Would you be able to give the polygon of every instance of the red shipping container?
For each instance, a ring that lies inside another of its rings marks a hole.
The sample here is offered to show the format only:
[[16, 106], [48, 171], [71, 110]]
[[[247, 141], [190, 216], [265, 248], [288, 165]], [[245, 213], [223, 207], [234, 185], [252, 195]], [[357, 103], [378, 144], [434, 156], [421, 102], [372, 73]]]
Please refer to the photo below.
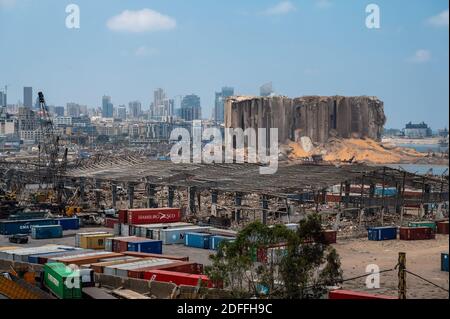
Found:
[[449, 234], [449, 222], [447, 221], [443, 221], [441, 222], [437, 222], [437, 233], [440, 234]]
[[149, 280], [163, 282], [170, 282], [179, 285], [193, 286], [197, 286], [200, 280], [209, 288], [222, 288], [223, 286], [221, 283], [215, 284], [205, 275], [201, 275], [187, 274], [168, 271], [160, 270], [153, 270], [149, 271], [144, 271], [144, 279]]
[[126, 224], [128, 220], [128, 211], [126, 210], [119, 210], [118, 214], [119, 218], [119, 222], [122, 224]]
[[397, 299], [399, 298], [388, 296], [378, 295], [374, 295], [362, 292], [358, 292], [346, 290], [335, 290], [329, 292], [329, 299], [338, 300], [359, 300], [380, 299]]
[[113, 246], [114, 252], [123, 253], [121, 252], [126, 252], [128, 249], [128, 243], [131, 242], [137, 242], [142, 241], [147, 239], [145, 238], [143, 238], [131, 236], [131, 237], [114, 238], [113, 241]]
[[105, 227], [108, 228], [114, 228], [114, 225], [119, 223], [119, 220], [115, 218], [105, 218]]
[[190, 261], [188, 256], [176, 256], [168, 255], [154, 254], [148, 253], [134, 252], [126, 251], [128, 252], [124, 252], [124, 255], [135, 257], [148, 258], [160, 258], [174, 260], [186, 262]]
[[154, 209], [134, 209], [128, 210], [128, 224], [135, 225], [149, 224], [178, 222], [181, 220], [181, 216], [180, 209], [176, 208], [156, 208]]
[[400, 230], [400, 240], [426, 240], [435, 239], [435, 234], [432, 228], [428, 227], [417, 227], [413, 228], [407, 227], [401, 227]]
[[203, 265], [201, 264], [185, 262], [176, 262], [170, 264], [153, 266], [136, 269], [130, 270], [128, 272], [128, 277], [130, 278], [143, 279], [145, 271], [156, 270], [162, 270], [182, 273], [189, 274], [194, 274], [199, 275], [203, 273]]
[[337, 231], [331, 230], [324, 230], [323, 232], [324, 240], [323, 244], [335, 244], [337, 241]]

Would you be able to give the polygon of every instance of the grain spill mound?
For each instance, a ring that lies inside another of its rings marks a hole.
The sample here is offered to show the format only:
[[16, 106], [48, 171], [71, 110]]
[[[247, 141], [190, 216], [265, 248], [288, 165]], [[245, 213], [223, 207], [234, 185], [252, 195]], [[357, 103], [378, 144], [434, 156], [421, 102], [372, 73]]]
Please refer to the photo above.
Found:
[[311, 150], [307, 151], [303, 146], [303, 142], [292, 142], [288, 143], [290, 150], [288, 157], [291, 160], [295, 160], [312, 157], [314, 155], [321, 155], [325, 161], [334, 162], [344, 162], [353, 161], [377, 164], [397, 163], [416, 160], [424, 157], [425, 155], [410, 149], [403, 148], [384, 145], [371, 139], [361, 139], [351, 138], [349, 139], [330, 139], [327, 143], [314, 146]]

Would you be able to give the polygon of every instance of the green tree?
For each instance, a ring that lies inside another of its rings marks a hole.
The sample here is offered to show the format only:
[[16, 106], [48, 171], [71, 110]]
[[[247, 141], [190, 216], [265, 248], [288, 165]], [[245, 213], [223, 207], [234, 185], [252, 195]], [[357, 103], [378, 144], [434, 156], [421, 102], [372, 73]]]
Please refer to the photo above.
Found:
[[293, 298], [297, 299], [310, 298], [319, 298], [326, 290], [326, 286], [334, 285], [342, 279], [339, 257], [336, 251], [324, 242], [320, 218], [317, 214], [312, 214], [300, 222], [298, 230], [293, 232], [282, 225], [269, 227], [258, 222], [249, 225], [240, 231], [234, 242], [224, 242], [220, 245], [216, 255], [211, 255], [212, 265], [205, 270], [212, 280], [221, 281], [226, 289], [230, 290], [233, 297], [238, 298], [247, 298], [253, 296], [271, 298]]

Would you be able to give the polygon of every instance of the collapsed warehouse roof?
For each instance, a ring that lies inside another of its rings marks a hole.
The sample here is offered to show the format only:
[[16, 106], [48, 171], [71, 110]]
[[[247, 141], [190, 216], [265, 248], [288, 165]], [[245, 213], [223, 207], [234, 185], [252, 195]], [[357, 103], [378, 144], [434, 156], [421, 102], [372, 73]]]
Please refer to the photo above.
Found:
[[182, 187], [196, 187], [200, 189], [212, 189], [224, 192], [233, 192], [252, 193], [283, 197], [289, 194], [298, 194], [308, 191], [319, 191], [346, 181], [354, 183], [361, 183], [363, 178], [366, 184], [372, 183], [383, 183], [387, 186], [395, 187], [399, 185], [421, 189], [428, 184], [431, 192], [448, 192], [448, 178], [426, 177], [387, 167], [371, 166], [360, 164], [335, 166], [334, 165], [298, 164], [280, 164], [278, 172], [272, 175], [259, 175], [259, 166], [254, 164], [176, 164], [169, 161], [160, 161], [150, 160], [144, 157], [130, 156], [128, 157], [103, 157], [86, 161], [79, 165], [68, 170], [68, 177], [90, 179], [99, 181], [125, 183], [150, 183], [156, 185]]

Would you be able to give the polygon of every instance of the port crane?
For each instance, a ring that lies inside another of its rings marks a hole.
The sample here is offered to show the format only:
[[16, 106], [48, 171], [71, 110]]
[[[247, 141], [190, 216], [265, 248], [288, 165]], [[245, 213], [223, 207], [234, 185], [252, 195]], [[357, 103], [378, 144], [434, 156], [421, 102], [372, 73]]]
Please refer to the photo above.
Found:
[[60, 136], [55, 131], [51, 115], [45, 101], [44, 94], [40, 91], [38, 94], [40, 118], [40, 127], [38, 140], [39, 164], [40, 187], [45, 185], [47, 189], [50, 187], [58, 194], [56, 199], [58, 203], [62, 203], [62, 194], [64, 187], [63, 177], [67, 166], [67, 159], [68, 149], [64, 147], [63, 155], [61, 156]]

